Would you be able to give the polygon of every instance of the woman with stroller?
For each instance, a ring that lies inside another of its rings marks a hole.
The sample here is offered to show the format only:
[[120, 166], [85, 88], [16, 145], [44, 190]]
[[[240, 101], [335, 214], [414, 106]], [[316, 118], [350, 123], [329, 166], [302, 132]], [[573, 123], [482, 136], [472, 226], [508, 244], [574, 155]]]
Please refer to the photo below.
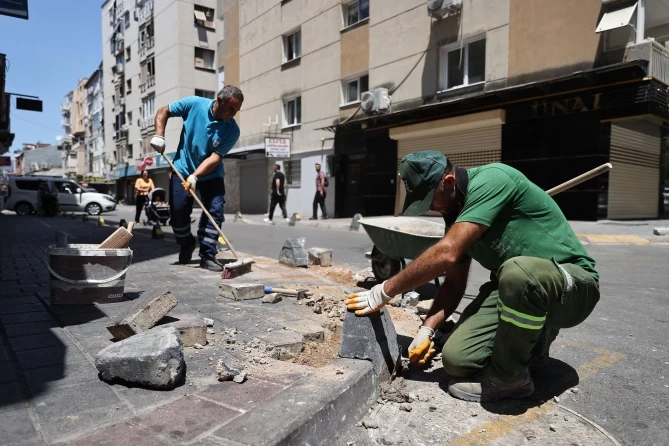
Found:
[[149, 174], [146, 170], [142, 170], [141, 177], [137, 179], [135, 184], [135, 188], [137, 192], [136, 199], [136, 206], [135, 223], [138, 224], [140, 223], [140, 219], [141, 213], [144, 208], [147, 198], [148, 194], [155, 188], [153, 181], [149, 178]]

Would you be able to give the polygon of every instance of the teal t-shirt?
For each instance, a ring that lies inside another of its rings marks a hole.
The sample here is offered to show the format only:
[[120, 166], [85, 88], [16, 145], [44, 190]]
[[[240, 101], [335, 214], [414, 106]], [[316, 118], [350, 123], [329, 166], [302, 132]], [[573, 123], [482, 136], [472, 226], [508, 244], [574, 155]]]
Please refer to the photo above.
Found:
[[[223, 157], [231, 150], [239, 139], [240, 133], [239, 127], [234, 119], [224, 120], [215, 120], [212, 110], [214, 100], [204, 98], [196, 96], [191, 96], [176, 102], [169, 104], [170, 117], [183, 117], [183, 127], [178, 148], [174, 160], [174, 164], [177, 170], [185, 177], [193, 174], [199, 165], [208, 157], [215, 152]], [[223, 162], [212, 171], [198, 179], [201, 181], [224, 176]]]
[[600, 277], [595, 269], [595, 262], [587, 253], [559, 207], [548, 194], [526, 178], [521, 172], [500, 162], [468, 169], [468, 185], [464, 206], [456, 221], [478, 223], [489, 228], [482, 237], [468, 250], [468, 255], [481, 264], [485, 268], [495, 272], [507, 259], [519, 256], [527, 256], [548, 259], [554, 258], [559, 264], [570, 263], [578, 265], [589, 273], [598, 281]]

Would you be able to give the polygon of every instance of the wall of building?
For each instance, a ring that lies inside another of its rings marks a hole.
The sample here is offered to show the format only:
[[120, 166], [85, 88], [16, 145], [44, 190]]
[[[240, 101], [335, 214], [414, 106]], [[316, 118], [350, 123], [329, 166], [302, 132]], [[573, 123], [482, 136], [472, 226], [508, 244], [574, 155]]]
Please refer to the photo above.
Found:
[[553, 78], [593, 68], [600, 52], [600, 35], [595, 32], [602, 7], [602, 0], [562, 0], [558, 2], [550, 0], [536, 0], [529, 2], [525, 0], [510, 0], [509, 31], [509, 85], [517, 85], [541, 79]]

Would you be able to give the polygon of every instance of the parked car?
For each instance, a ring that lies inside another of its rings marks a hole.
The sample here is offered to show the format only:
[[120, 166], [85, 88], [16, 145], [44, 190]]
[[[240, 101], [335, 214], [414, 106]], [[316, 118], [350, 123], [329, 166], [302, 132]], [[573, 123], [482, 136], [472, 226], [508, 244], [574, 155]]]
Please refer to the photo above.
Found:
[[113, 211], [116, 206], [114, 199], [109, 195], [86, 191], [81, 185], [70, 179], [66, 178], [43, 177], [39, 176], [18, 176], [9, 178], [9, 195], [6, 205], [6, 209], [13, 210], [20, 215], [27, 215], [37, 211], [37, 193], [39, 181], [51, 181], [55, 183], [59, 193], [58, 197], [59, 211], [64, 212], [84, 212], [94, 216], [99, 215], [104, 212]]

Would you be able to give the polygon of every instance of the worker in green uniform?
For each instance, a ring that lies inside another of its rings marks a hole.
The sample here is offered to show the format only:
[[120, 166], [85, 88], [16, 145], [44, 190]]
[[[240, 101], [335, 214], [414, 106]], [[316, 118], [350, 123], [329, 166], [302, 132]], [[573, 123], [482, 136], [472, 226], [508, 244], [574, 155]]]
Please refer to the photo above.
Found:
[[445, 273], [445, 279], [424, 322], [408, 350], [411, 364], [425, 364], [435, 353], [433, 339], [435, 331], [455, 310], [463, 297], [472, 258], [491, 271], [490, 281], [481, 287], [478, 295], [464, 311], [442, 350], [442, 359], [445, 370], [453, 377], [448, 389], [452, 396], [469, 401], [489, 402], [504, 398], [524, 398], [534, 393], [534, 385], [529, 372], [530, 367], [539, 366], [548, 358], [548, 350], [559, 329], [577, 326], [590, 315], [599, 299], [599, 278], [594, 261], [587, 253], [554, 200], [517, 170], [500, 162], [469, 169], [454, 167], [441, 152], [425, 151], [408, 155], [400, 162], [400, 174], [407, 190], [403, 215], [418, 216], [430, 210], [441, 212], [446, 223], [447, 234], [397, 275], [365, 292], [353, 294], [346, 301], [347, 308], [362, 316], [381, 309], [393, 296], [407, 292]]

